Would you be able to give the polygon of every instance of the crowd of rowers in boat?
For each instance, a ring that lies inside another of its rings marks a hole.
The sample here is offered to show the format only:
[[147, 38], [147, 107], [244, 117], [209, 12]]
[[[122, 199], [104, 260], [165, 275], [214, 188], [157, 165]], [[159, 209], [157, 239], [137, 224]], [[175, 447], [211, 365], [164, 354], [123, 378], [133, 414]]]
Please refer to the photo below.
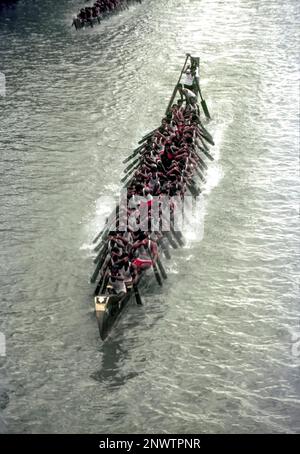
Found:
[[97, 20], [100, 24], [101, 17], [107, 14], [114, 12], [115, 10], [124, 9], [128, 8], [129, 3], [135, 1], [141, 4], [142, 0], [97, 0], [92, 7], [86, 7], [81, 9], [77, 16], [73, 18], [73, 24], [77, 29], [86, 23], [92, 26], [93, 24], [93, 20]]
[[[127, 292], [127, 287], [137, 282], [142, 272], [152, 266], [155, 272], [156, 263], [161, 267], [158, 253], [160, 245], [168, 257], [165, 241], [166, 237], [171, 243], [172, 237], [161, 232], [162, 210], [160, 209], [158, 220], [151, 219], [153, 199], [168, 198], [173, 197], [169, 205], [171, 220], [174, 213], [174, 195], [183, 198], [188, 188], [194, 196], [198, 195], [197, 188], [193, 179], [198, 166], [203, 171], [205, 164], [197, 152], [197, 146], [203, 149], [203, 135], [208, 134], [201, 123], [199, 109], [196, 95], [191, 86], [187, 88], [179, 83], [179, 90], [181, 97], [162, 121], [161, 126], [148, 137], [139, 149], [136, 168], [134, 167], [127, 184], [127, 207], [125, 203], [125, 213], [118, 212], [115, 216], [116, 231], [110, 231], [102, 262], [101, 270], [102, 280], [105, 275], [109, 286], [104, 286], [103, 291], [107, 288], [113, 293], [120, 295]], [[127, 222], [126, 231], [121, 231], [119, 222], [121, 218]], [[134, 220], [134, 229], [130, 224], [129, 219]], [[186, 74], [189, 75], [189, 67]], [[147, 218], [145, 225], [145, 213]], [[198, 138], [201, 143], [197, 144]]]

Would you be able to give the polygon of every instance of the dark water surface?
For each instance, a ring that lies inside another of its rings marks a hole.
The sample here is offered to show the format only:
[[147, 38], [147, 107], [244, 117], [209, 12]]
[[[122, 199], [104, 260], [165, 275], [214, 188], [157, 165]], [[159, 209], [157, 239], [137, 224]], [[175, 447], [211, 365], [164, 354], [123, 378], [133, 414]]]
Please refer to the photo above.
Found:
[[[298, 284], [299, 269], [298, 172], [299, 131], [299, 1], [233, 0], [229, 3], [215, 0], [147, 0], [95, 28], [76, 33], [70, 26], [71, 18], [83, 1], [19, 1], [15, 9], [0, 14], [0, 71], [6, 75], [6, 97], [0, 97], [0, 176], [0, 257], [1, 331], [6, 335], [6, 357], [0, 357], [0, 407], [3, 411], [0, 429], [12, 433], [109, 432], [184, 433], [201, 432], [295, 432], [300, 430], [300, 347]], [[165, 289], [146, 297], [143, 309], [132, 305], [106, 344], [99, 342], [89, 281], [93, 267], [90, 243], [111, 206], [101, 198], [117, 192], [124, 159], [143, 134], [157, 126], [166, 107], [187, 51], [202, 58], [202, 87], [213, 118], [209, 127], [217, 142], [205, 192], [205, 230], [202, 242], [190, 238], [185, 249], [174, 252]]]

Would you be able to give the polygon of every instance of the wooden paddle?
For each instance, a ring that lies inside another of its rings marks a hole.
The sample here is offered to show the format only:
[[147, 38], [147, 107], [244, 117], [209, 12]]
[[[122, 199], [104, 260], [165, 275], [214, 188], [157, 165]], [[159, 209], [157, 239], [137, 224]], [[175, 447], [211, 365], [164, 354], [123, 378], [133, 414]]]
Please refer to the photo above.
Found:
[[203, 183], [206, 183], [207, 180], [206, 179], [202, 174], [198, 168], [196, 168], [196, 172], [199, 177]]
[[103, 263], [101, 262], [103, 261], [99, 261], [92, 276], [90, 280], [91, 283], [95, 283], [96, 280]]
[[103, 238], [94, 249], [94, 252], [97, 252], [102, 248], [103, 244]]
[[160, 245], [163, 252], [166, 258], [169, 260], [171, 259], [171, 256], [169, 252], [168, 246], [164, 243], [164, 239], [162, 237], [159, 241], [158, 239], [158, 244]]
[[144, 142], [154, 134], [157, 130], [157, 128], [155, 128], [155, 129], [144, 136], [138, 143], [138, 144], [142, 144]]
[[166, 279], [167, 279], [167, 274], [161, 261], [159, 257], [157, 257], [157, 261], [158, 267], [160, 271], [163, 278]]
[[212, 143], [210, 144], [214, 145], [214, 141], [212, 136], [207, 130], [202, 123], [200, 119], [198, 119], [199, 123], [198, 127], [200, 130], [199, 125], [201, 128], [203, 133], [208, 137], [209, 137]]
[[164, 231], [163, 234], [165, 235], [169, 242], [171, 246], [175, 249], [179, 248], [178, 247], [176, 243], [173, 239], [169, 231]]
[[106, 218], [105, 226], [104, 227], [96, 236], [92, 242], [94, 244], [96, 243], [101, 236], [104, 231], [105, 231], [107, 222], [108, 222], [108, 218]]
[[153, 259], [149, 246], [147, 248], [149, 256], [152, 262], [152, 266], [154, 273], [156, 279], [159, 285], [162, 286], [163, 284], [161, 277], [157, 268], [156, 264]]
[[103, 282], [104, 278], [106, 275], [107, 268], [104, 270], [103, 271], [101, 277], [96, 288], [94, 292], [94, 294], [96, 297], [99, 293], [99, 292], [101, 289]]
[[190, 183], [187, 183], [187, 186], [194, 198], [196, 198], [200, 195], [201, 191], [194, 183], [194, 185]]
[[128, 165], [123, 171], [125, 173], [126, 173], [133, 167], [138, 163], [139, 163], [139, 158], [137, 158], [137, 159]]
[[198, 152], [197, 154], [195, 150], [195, 153], [199, 160], [198, 161], [199, 166], [202, 170], [203, 169], [207, 170], [208, 168], [207, 164], [206, 163], [198, 154]]
[[95, 264], [99, 261], [102, 256], [103, 250], [104, 252], [105, 245], [103, 245], [102, 249], [101, 249], [93, 261]]
[[106, 244], [102, 254], [101, 259], [99, 259], [99, 261], [95, 270], [91, 278], [91, 283], [95, 283], [95, 282], [100, 271], [104, 263], [107, 256], [108, 247], [107, 244]]
[[209, 150], [207, 146], [206, 147], [202, 147], [196, 140], [195, 142], [200, 151], [203, 152], [212, 162], [214, 159], [214, 158], [209, 152]]
[[206, 131], [207, 132], [202, 131], [200, 128], [198, 129], [200, 134], [206, 141], [212, 145], [216, 145], [215, 144], [211, 135], [206, 133], [208, 132]]
[[204, 148], [205, 150], [209, 150], [209, 149], [208, 145], [204, 142], [202, 136], [198, 137], [200, 136], [197, 137], [199, 143], [200, 140], [201, 148]]
[[130, 171], [120, 180], [123, 184], [126, 181], [129, 176], [131, 177], [135, 171], [139, 168], [140, 164], [139, 162], [136, 166], [131, 169], [131, 171]]
[[203, 149], [202, 152], [212, 161], [214, 161], [214, 157], [210, 154], [208, 150]]
[[143, 304], [139, 291], [137, 284], [133, 283], [133, 288], [136, 300], [137, 305], [143, 305]]
[[134, 150], [130, 156], [129, 156], [124, 160], [123, 161], [124, 165], [126, 163], [136, 156], [139, 152], [144, 146], [144, 144]]
[[101, 284], [99, 290], [101, 294], [102, 290], [104, 292], [108, 284], [109, 279], [109, 275], [110, 274], [106, 273], [104, 279], [102, 287], [101, 288]]
[[[103, 228], [99, 233], [94, 239], [92, 243], [96, 243], [110, 226], [112, 224], [108, 225], [108, 223], [112, 220], [112, 216], [116, 215], [115, 214], [113, 210], [109, 217], [106, 218], [106, 220], [105, 224]], [[96, 247], [94, 250], [95, 252], [100, 249]], [[116, 210], [118, 206], [119, 205], [117, 205]]]
[[178, 81], [174, 89], [169, 103], [165, 114], [167, 115], [169, 112], [175, 98], [176, 94], [178, 90], [178, 86], [181, 80], [182, 76], [183, 73], [187, 62], [189, 57], [190, 57], [190, 54], [186, 54], [186, 59], [184, 64]]
[[183, 247], [184, 245], [184, 243], [182, 239], [183, 235], [181, 233], [181, 237], [180, 234], [181, 232], [176, 231], [173, 226], [172, 224], [171, 227], [171, 231], [173, 235], [176, 239], [180, 246]]
[[198, 91], [200, 95], [201, 101], [201, 105], [205, 115], [207, 119], [211, 119], [206, 103], [202, 95], [198, 79], [196, 78], [195, 78]]

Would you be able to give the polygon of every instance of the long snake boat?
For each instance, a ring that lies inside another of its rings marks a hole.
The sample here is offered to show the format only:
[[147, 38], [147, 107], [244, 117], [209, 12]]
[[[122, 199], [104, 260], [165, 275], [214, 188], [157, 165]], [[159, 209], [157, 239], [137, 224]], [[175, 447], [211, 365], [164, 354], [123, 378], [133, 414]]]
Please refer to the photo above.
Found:
[[102, 20], [107, 18], [123, 10], [128, 9], [131, 4], [136, 3], [141, 3], [143, 0], [97, 0], [93, 5], [93, 6], [82, 8], [77, 15], [73, 17], [72, 25], [77, 30], [87, 27], [92, 27], [97, 24], [100, 24]]
[[[131, 162], [124, 171], [125, 175], [121, 180], [124, 184], [120, 199], [114, 210], [106, 221], [105, 226], [92, 242], [98, 245], [93, 249], [97, 254], [94, 260], [96, 267], [90, 282], [97, 285], [94, 292], [95, 312], [101, 339], [104, 340], [130, 300], [133, 295], [138, 305], [143, 305], [140, 293], [141, 284], [150, 280], [152, 271], [157, 282], [161, 287], [167, 276], [162, 257], [171, 260], [170, 247], [176, 249], [184, 245], [184, 238], [176, 221], [176, 213], [182, 209], [182, 202], [189, 192], [196, 199], [201, 191], [200, 185], [206, 183], [205, 175], [208, 167], [206, 160], [214, 160], [209, 150], [208, 144], [214, 145], [214, 140], [201, 121], [200, 105], [208, 121], [210, 116], [206, 103], [201, 94], [199, 73], [200, 59], [187, 54], [179, 79], [175, 87], [160, 126], [147, 134], [140, 140], [139, 145], [123, 163]], [[174, 101], [179, 92], [180, 98]], [[198, 102], [198, 94], [201, 102]]]

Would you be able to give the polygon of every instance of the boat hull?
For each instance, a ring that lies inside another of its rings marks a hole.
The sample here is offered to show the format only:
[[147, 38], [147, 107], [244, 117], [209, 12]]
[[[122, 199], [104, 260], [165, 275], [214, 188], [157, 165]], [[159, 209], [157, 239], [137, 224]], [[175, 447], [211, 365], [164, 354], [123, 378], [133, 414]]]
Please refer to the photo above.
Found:
[[[102, 293], [95, 297], [95, 309], [98, 326], [101, 339], [104, 340], [130, 300], [132, 295], [135, 295], [137, 305], [143, 305], [138, 287], [141, 281], [147, 276], [146, 282], [150, 282], [148, 270], [152, 271], [152, 275], [161, 287], [163, 283], [163, 279], [167, 279], [167, 274], [160, 259], [163, 252], [167, 259], [170, 259], [169, 246], [175, 249], [184, 246], [183, 234], [175, 228], [175, 221], [174, 210], [169, 212], [169, 229], [164, 229], [164, 214], [162, 209], [161, 214], [154, 212], [154, 216], [159, 215], [155, 222], [154, 239], [150, 238], [150, 230], [146, 235], [149, 240], [147, 258], [143, 257], [141, 265], [146, 261], [151, 263], [151, 268], [145, 269], [141, 266], [138, 271], [138, 282], [134, 283], [134, 288], [128, 288], [127, 293], [118, 296], [110, 293], [114, 289], [107, 284], [110, 271], [105, 266], [101, 268], [107, 255], [108, 247], [102, 248], [105, 241], [109, 241], [110, 231], [113, 238], [119, 235], [118, 230], [119, 226], [113, 228], [113, 218], [119, 219], [120, 204], [107, 221], [106, 227], [95, 237], [94, 244], [101, 238], [99, 245], [94, 249], [96, 253], [101, 249], [103, 260], [99, 262], [90, 282], [95, 283], [100, 272], [100, 279], [94, 294]], [[208, 167], [204, 159], [208, 158], [213, 161], [213, 156], [208, 152], [209, 148], [202, 139], [206, 140], [210, 144], [214, 144], [213, 138], [203, 126], [200, 120], [200, 112], [198, 102], [198, 92], [204, 103], [199, 84], [199, 58], [187, 54], [179, 79], [174, 89], [165, 115], [170, 118], [173, 103], [179, 89], [181, 100], [185, 96], [186, 107], [189, 107], [187, 120], [189, 124], [184, 121], [184, 126], [187, 126], [187, 136], [184, 135], [186, 127], [180, 129], [186, 152], [180, 156], [181, 160], [187, 159], [181, 164], [188, 165], [190, 157], [192, 165], [187, 174], [182, 172], [183, 187], [175, 193], [183, 199], [185, 193], [189, 191], [196, 200], [202, 190], [196, 184], [195, 177], [199, 176], [201, 183], [206, 183], [205, 174]], [[140, 147], [136, 148], [130, 156], [123, 161], [125, 163], [137, 157], [126, 169], [128, 180], [124, 187], [130, 187], [130, 183], [135, 184], [133, 171], [140, 165], [135, 166], [136, 162], [142, 162], [140, 154], [144, 155], [143, 149], [147, 150], [147, 141], [156, 134], [154, 130], [147, 134], [139, 141]], [[187, 90], [183, 91], [181, 82], [183, 73], [190, 57], [189, 68], [196, 73], [191, 93]], [[138, 267], [138, 258], [132, 250], [133, 244], [129, 245], [131, 249], [127, 248], [128, 241], [123, 241], [126, 248], [127, 259], [131, 261]], [[152, 245], [156, 243], [153, 254], [150, 245], [150, 240]], [[206, 118], [210, 119], [207, 108]], [[95, 263], [99, 261], [99, 256], [97, 256]], [[135, 238], [136, 242], [140, 248], [139, 242]], [[182, 165], [180, 169], [186, 169]], [[161, 200], [162, 207], [164, 198]], [[162, 165], [163, 172], [166, 171]], [[190, 151], [190, 156], [186, 151]], [[157, 155], [157, 160], [161, 161]]]

